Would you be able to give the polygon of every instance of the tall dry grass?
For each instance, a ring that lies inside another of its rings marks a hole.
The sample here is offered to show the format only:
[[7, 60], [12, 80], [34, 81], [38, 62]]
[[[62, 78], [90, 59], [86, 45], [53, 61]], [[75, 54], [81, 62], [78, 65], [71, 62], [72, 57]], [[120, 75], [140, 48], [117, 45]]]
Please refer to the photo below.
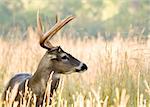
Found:
[[[111, 41], [105, 41], [99, 37], [97, 38], [92, 38], [84, 37], [83, 39], [79, 38], [75, 38], [69, 34], [69, 36], [64, 35], [61, 37], [59, 33], [52, 41], [54, 45], [60, 45], [63, 49], [87, 64], [88, 66], [88, 71], [80, 74], [76, 73], [67, 75], [62, 75], [62, 82], [56, 94], [53, 99], [53, 105], [50, 106], [67, 107], [67, 106], [76, 107], [111, 107], [143, 107], [150, 106], [150, 90], [149, 86], [150, 80], [150, 39], [146, 40], [140, 40], [136, 38], [130, 38], [124, 39], [118, 36]], [[25, 40], [19, 40], [13, 41], [0, 39], [0, 86], [0, 94], [1, 94], [5, 86], [11, 77], [17, 73], [22, 72], [34, 73], [42, 56], [43, 56], [46, 50], [41, 48], [38, 43], [38, 38], [34, 32], [30, 28], [28, 31], [28, 38]], [[14, 106], [18, 105], [15, 101]], [[9, 103], [6, 104], [9, 105]]]

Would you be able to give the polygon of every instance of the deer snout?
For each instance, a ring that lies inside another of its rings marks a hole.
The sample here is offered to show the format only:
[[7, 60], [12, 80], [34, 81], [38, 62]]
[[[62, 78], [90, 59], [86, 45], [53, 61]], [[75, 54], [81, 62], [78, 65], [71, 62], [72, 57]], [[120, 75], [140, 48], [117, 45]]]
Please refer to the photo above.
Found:
[[81, 66], [81, 71], [87, 70], [88, 69], [87, 65], [83, 63], [82, 68]]
[[76, 68], [76, 72], [79, 72], [84, 71], [88, 69], [87, 65], [83, 63], [79, 63], [81, 64], [77, 67]]

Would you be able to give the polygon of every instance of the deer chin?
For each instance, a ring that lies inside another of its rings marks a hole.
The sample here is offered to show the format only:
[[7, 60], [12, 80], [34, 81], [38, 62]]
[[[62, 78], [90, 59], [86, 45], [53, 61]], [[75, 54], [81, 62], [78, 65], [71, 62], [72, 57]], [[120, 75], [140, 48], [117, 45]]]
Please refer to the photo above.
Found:
[[64, 72], [61, 72], [61, 74], [70, 74], [76, 72], [76, 71], [77, 70], [73, 69], [72, 70]]
[[68, 71], [68, 72], [63, 73], [65, 74], [70, 74], [74, 72], [72, 71]]
[[70, 71], [63, 73], [66, 74], [77, 73], [81, 73], [87, 71], [85, 70], [74, 69]]
[[86, 71], [87, 70], [82, 70], [76, 69], [77, 74], [78, 73], [82, 73]]

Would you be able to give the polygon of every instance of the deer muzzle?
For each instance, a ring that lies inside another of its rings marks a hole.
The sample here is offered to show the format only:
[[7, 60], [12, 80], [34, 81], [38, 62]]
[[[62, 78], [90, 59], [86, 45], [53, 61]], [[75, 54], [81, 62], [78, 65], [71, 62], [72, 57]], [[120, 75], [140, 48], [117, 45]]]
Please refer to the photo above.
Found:
[[76, 72], [82, 72], [87, 70], [88, 68], [86, 64], [82, 63], [80, 63], [80, 65], [76, 67], [75, 66]]

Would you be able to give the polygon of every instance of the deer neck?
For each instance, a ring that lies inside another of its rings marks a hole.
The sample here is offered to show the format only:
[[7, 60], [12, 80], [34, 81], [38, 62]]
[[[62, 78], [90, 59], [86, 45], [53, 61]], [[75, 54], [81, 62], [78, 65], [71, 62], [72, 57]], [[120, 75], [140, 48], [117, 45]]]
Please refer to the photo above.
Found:
[[[60, 77], [58, 76], [61, 75], [55, 72], [57, 71], [53, 71], [53, 66], [52, 66], [48, 68], [47, 68], [40, 63], [37, 70], [29, 81], [29, 88], [31, 88], [31, 89], [35, 94], [39, 95], [44, 93], [46, 89], [48, 80], [49, 80], [51, 73], [52, 75], [52, 81], [51, 86], [52, 92], [56, 87], [57, 90], [57, 86], [55, 85], [58, 85]], [[53, 87], [54, 89], [52, 89]]]

